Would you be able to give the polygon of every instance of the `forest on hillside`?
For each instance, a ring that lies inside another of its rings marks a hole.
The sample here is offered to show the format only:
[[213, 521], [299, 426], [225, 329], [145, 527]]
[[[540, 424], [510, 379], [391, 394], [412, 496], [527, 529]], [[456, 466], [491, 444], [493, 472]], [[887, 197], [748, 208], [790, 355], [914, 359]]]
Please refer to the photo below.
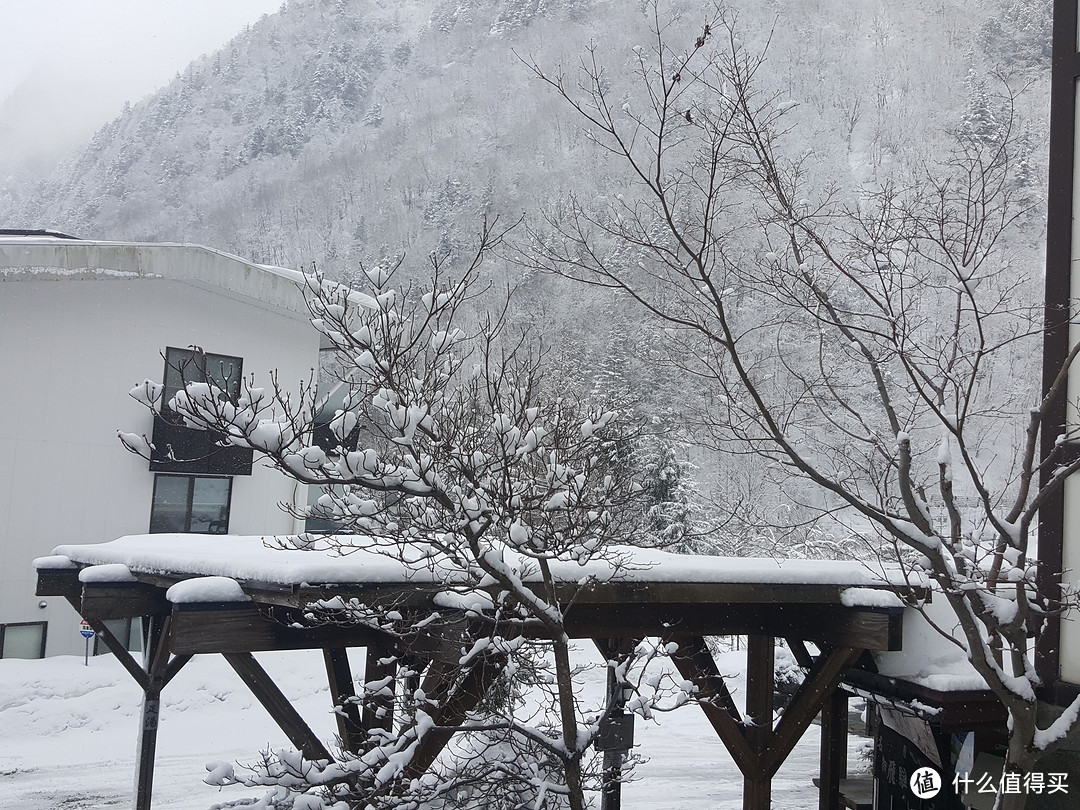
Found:
[[[87, 237], [203, 242], [261, 262], [294, 266], [317, 260], [328, 265], [469, 241], [473, 220], [486, 213], [512, 217], [553, 204], [569, 192], [602, 194], [617, 188], [624, 179], [607, 171], [587, 144], [583, 129], [531, 75], [527, 63], [573, 68], [592, 46], [630, 102], [634, 46], [649, 41], [650, 5], [593, 0], [478, 0], [381, 4], [368, 0], [294, 0], [242, 33], [219, 52], [196, 61], [160, 92], [123, 112], [49, 178], [6, 184], [0, 199], [3, 220], [63, 229]], [[1020, 94], [1020, 114], [1034, 150], [1044, 147], [1050, 13], [1044, 0], [857, 2], [775, 0], [737, 4], [739, 30], [754, 48], [769, 46], [764, 80], [794, 104], [788, 149], [813, 151], [812, 169], [825, 181], [850, 190], [891, 176], [944, 149], [950, 132], [994, 115], [990, 105], [1005, 81]], [[691, 31], [705, 16], [704, 5], [674, 0], [659, 9]]]
[[[10, 226], [47, 227], [89, 238], [203, 243], [269, 265], [319, 268], [331, 277], [349, 280], [359, 267], [406, 258], [403, 272], [424, 275], [427, 255], [466, 255], [484, 219], [536, 225], [574, 199], [600, 203], [624, 193], [631, 178], [599, 148], [584, 124], [535, 74], [530, 64], [574, 78], [584, 57], [605, 64], [608, 93], [628, 111], [643, 103], [634, 73], [638, 50], [649, 43], [653, 4], [607, 0], [416, 0], [392, 4], [365, 0], [288, 0], [278, 13], [253, 24], [219, 52], [195, 61], [160, 92], [124, 110], [47, 178], [14, 177], [0, 189], [0, 219]], [[786, 112], [782, 149], [799, 160], [809, 184], [855, 206], [869, 188], [912, 181], [925, 165], [948, 155], [957, 133], [995, 135], [1014, 104], [1018, 185], [1032, 205], [1010, 246], [1015, 263], [1037, 277], [1041, 260], [1046, 157], [1050, 6], [1046, 0], [896, 0], [772, 0], [738, 3], [733, 4], [747, 48], [768, 55], [759, 80]], [[541, 332], [557, 374], [587, 391], [640, 411], [661, 432], [681, 424], [693, 386], [664, 358], [662, 330], [607, 291], [580, 288], [512, 261], [495, 261], [484, 268], [493, 289], [514, 288], [513, 318]], [[652, 445], [644, 464], [662, 502], [682, 504], [663, 520], [700, 528], [726, 525], [735, 505], [774, 510], [779, 482], [762, 479], [758, 464], [704, 450], [686, 429]], [[661, 23], [692, 42], [708, 10], [699, 3], [673, 0], [659, 4]], [[761, 532], [757, 549], [768, 551], [776, 536]], [[760, 514], [762, 525], [797, 518]]]

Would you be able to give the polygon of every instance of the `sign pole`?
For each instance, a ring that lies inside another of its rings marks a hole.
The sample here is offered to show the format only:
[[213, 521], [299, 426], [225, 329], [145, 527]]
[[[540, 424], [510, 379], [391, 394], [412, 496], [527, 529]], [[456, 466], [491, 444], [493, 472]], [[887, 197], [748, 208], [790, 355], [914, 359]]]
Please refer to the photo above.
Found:
[[88, 666], [90, 641], [96, 633], [84, 618], [80, 623], [80, 633], [85, 639], [84, 662], [84, 666]]

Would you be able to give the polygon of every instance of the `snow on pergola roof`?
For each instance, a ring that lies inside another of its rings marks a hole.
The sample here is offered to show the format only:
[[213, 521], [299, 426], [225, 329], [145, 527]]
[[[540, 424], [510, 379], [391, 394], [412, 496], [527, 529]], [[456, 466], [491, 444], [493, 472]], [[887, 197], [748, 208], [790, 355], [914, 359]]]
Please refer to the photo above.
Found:
[[[393, 679], [401, 653], [423, 674], [425, 694], [446, 696], [433, 717], [434, 725], [450, 726], [464, 719], [507, 665], [506, 656], [489, 641], [503, 619], [488, 613], [496, 584], [471, 571], [430, 564], [420, 544], [409, 546], [415, 565], [378, 551], [372, 539], [339, 535], [352, 549], [344, 556], [327, 550], [280, 550], [273, 545], [288, 538], [219, 535], [159, 534], [130, 536], [98, 545], [59, 545], [52, 556], [36, 560], [39, 595], [65, 596], [82, 614], [149, 694], [167, 681], [194, 655], [222, 653], [299, 749], [311, 760], [333, 758], [251, 654], [268, 650], [323, 650], [331, 695], [348, 695], [354, 682], [346, 653], [350, 648], [367, 647], [366, 679], [383, 674]], [[924, 589], [858, 562], [759, 559], [677, 555], [658, 550], [618, 547], [589, 562], [551, 561], [562, 638], [591, 640], [602, 652], [647, 636], [659, 637], [678, 672], [707, 699], [700, 705], [747, 779], [767, 783], [848, 670], [868, 652], [900, 649], [905, 610], [897, 594], [925, 596]], [[707, 635], [748, 635], [748, 714], [774, 719], [774, 638], [784, 638], [808, 674], [779, 720], [757, 728], [752, 739], [706, 644]], [[137, 616], [149, 617], [149, 657], [143, 669], [108, 630], [107, 620]], [[358, 752], [362, 741], [351, 728], [391, 728], [392, 715], [378, 714], [380, 704], [370, 701], [338, 721], [341, 745]], [[448, 738], [430, 734], [417, 745], [406, 778], [420, 776], [437, 759]], [[541, 622], [523, 621], [508, 627], [515, 637], [549, 639], [551, 630]], [[527, 583], [533, 560], [509, 558], [503, 562]], [[139, 756], [145, 773], [152, 772], [152, 752], [144, 746]]]
[[[242, 581], [287, 586], [310, 584], [426, 583], [464, 584], [440, 563], [406, 565], [385, 553], [380, 553], [373, 542], [354, 535], [340, 538], [348, 554], [321, 550], [281, 549], [282, 537], [184, 534], [129, 535], [100, 545], [58, 545], [53, 556], [35, 562], [39, 568], [62, 566], [65, 560], [86, 567], [121, 563], [134, 573], [183, 577], [222, 576]], [[634, 547], [617, 547], [605, 558], [581, 564], [553, 560], [552, 571], [561, 582], [574, 583], [589, 578], [602, 582], [734, 584], [779, 585], [827, 585], [855, 589], [873, 604], [882, 605], [881, 596], [862, 592], [923, 583], [907, 583], [895, 572], [875, 571], [861, 562], [817, 560], [691, 556]], [[857, 599], [851, 604], [868, 604]]]
[[[34, 560], [39, 571], [80, 568], [80, 582], [103, 585], [147, 578], [184, 583], [184, 587], [170, 590], [168, 599], [175, 603], [243, 601], [265, 589], [288, 589], [311, 594], [321, 588], [330, 593], [347, 587], [409, 585], [428, 590], [469, 585], [464, 574], [439, 563], [410, 565], [377, 550], [374, 542], [358, 536], [339, 537], [349, 552], [343, 555], [327, 550], [305, 550], [280, 547], [287, 537], [183, 534], [132, 535], [102, 544], [57, 546], [52, 556]], [[558, 580], [569, 585], [584, 583], [652, 587], [657, 594], [682, 600], [692, 598], [714, 603], [737, 593], [722, 586], [738, 586], [738, 601], [782, 602], [798, 591], [815, 593], [810, 602], [833, 590], [831, 601], [847, 607], [897, 609], [903, 604], [895, 591], [927, 588], [924, 579], [903, 577], [899, 571], [854, 561], [721, 557], [676, 554], [654, 549], [618, 547], [606, 559], [580, 564], [554, 560], [552, 570]], [[929, 628], [916, 610], [908, 609], [902, 650], [875, 652], [880, 674], [941, 691], [985, 689], [985, 684], [964, 657], [962, 650]], [[525, 560], [519, 560], [525, 582], [536, 580]], [[940, 622], [943, 606], [929, 608]]]

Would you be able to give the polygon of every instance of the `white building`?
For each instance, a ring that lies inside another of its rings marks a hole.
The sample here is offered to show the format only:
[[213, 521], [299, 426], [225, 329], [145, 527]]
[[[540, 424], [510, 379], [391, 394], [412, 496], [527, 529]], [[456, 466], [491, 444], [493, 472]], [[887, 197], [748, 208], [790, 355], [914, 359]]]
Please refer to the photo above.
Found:
[[[220, 450], [201, 434], [185, 436], [162, 414], [152, 414], [127, 395], [130, 388], [147, 378], [167, 384], [164, 402], [183, 380], [211, 378], [228, 388], [241, 374], [269, 382], [269, 372], [277, 369], [281, 386], [296, 389], [311, 378], [318, 361], [319, 336], [311, 326], [296, 272], [257, 266], [215, 250], [191, 245], [103, 242], [51, 237], [0, 235], [0, 602], [0, 658], [82, 653], [84, 644], [76, 612], [60, 597], [37, 598], [32, 560], [61, 543], [105, 542], [124, 535], [163, 531], [251, 534], [289, 534], [302, 529], [278, 504], [305, 502], [307, 493], [280, 473], [253, 461], [250, 451]], [[117, 430], [150, 436], [158, 450], [150, 462], [126, 451], [117, 438]], [[206, 445], [198, 463], [180, 465], [164, 456], [166, 444], [177, 446], [194, 439]], [[113, 627], [137, 646], [137, 628]]]
[[[1049, 391], [1073, 347], [1080, 341], [1076, 304], [1080, 289], [1080, 136], [1078, 93], [1080, 89], [1080, 30], [1077, 0], [1055, 0], [1053, 16], [1053, 55], [1051, 85], [1046, 284], [1046, 328], [1043, 369], [1044, 391]], [[1080, 475], [1068, 478], [1063, 492], [1040, 508], [1038, 548], [1044, 592], [1056, 596], [1056, 587], [1074, 595], [1080, 587]], [[1055, 702], [1066, 705], [1080, 695], [1080, 614], [1076, 609], [1051, 617], [1037, 644], [1036, 665], [1045, 689]], [[1043, 468], [1043, 484], [1048, 482], [1059, 464], [1073, 464], [1080, 454], [1077, 432], [1080, 427], [1080, 375], [1074, 362], [1068, 377], [1068, 397], [1057, 401], [1056, 410], [1049, 413], [1042, 431], [1042, 457], [1055, 459], [1055, 464]]]

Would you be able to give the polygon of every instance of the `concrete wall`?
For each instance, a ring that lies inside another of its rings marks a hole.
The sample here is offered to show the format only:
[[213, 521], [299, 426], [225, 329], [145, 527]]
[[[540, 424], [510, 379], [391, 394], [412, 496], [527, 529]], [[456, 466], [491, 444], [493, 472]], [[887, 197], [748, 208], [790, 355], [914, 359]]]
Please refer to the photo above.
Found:
[[[59, 598], [49, 597], [45, 608], [38, 607], [32, 558], [48, 554], [59, 543], [94, 543], [148, 530], [154, 478], [146, 461], [125, 451], [115, 436], [118, 429], [151, 435], [152, 415], [128, 397], [126, 391], [145, 378], [162, 381], [164, 347], [201, 346], [205, 351], [242, 357], [244, 374], [268, 383], [268, 372], [278, 368], [282, 385], [296, 388], [317, 363], [318, 337], [296, 304], [301, 299], [294, 285], [279, 277], [268, 287], [261, 284], [261, 270], [247, 269], [259, 281], [254, 298], [200, 283], [159, 277], [57, 276], [41, 272], [0, 281], [0, 460], [0, 568], [0, 623], [49, 621], [47, 655], [82, 652], [76, 613]], [[294, 521], [278, 508], [278, 502], [305, 498], [289, 479], [257, 462], [253, 476], [234, 477], [229, 531], [242, 534], [295, 532]]]
[[303, 274], [288, 269], [259, 267], [232, 255], [197, 245], [157, 243], [131, 243], [51, 239], [0, 237], [0, 279], [33, 276], [43, 279], [102, 278], [132, 277], [173, 279], [214, 291], [217, 295], [239, 297], [251, 303], [258, 302], [273, 308], [305, 314], [307, 310], [297, 285]]

